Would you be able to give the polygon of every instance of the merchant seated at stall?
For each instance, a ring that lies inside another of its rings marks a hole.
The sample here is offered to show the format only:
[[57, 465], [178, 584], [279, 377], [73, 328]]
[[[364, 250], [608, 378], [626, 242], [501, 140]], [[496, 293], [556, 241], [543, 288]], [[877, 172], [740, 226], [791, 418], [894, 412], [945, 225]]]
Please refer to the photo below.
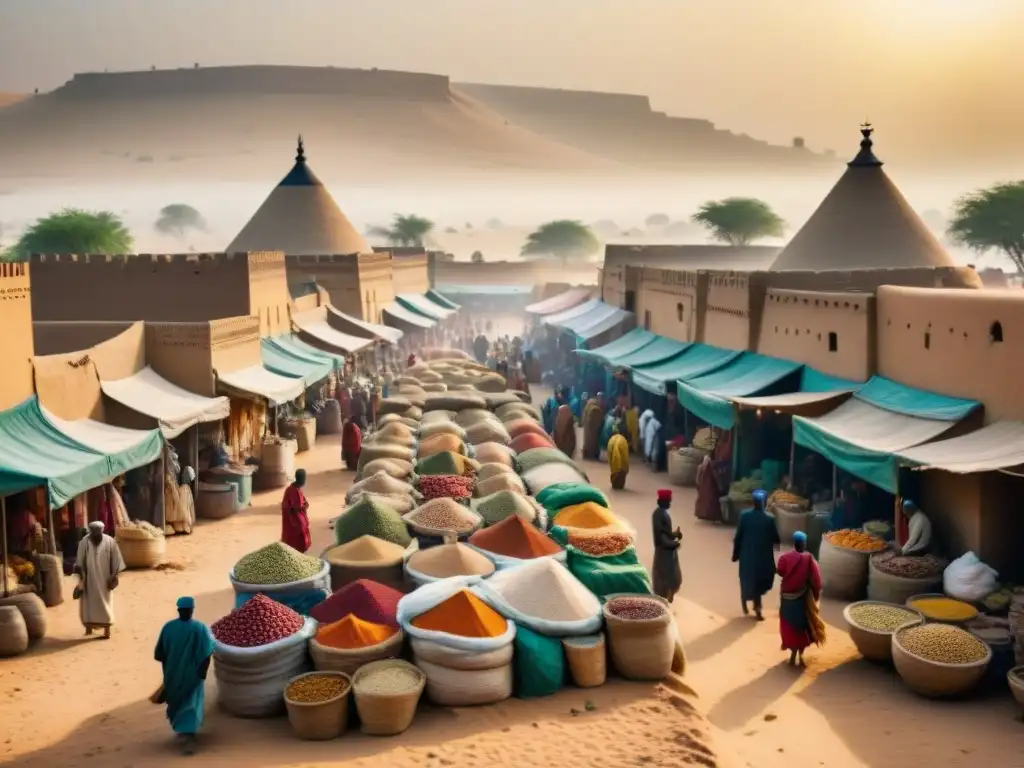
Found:
[[927, 553], [931, 542], [932, 534], [932, 523], [913, 501], [906, 499], [902, 503], [902, 514], [898, 522], [897, 543], [900, 548], [900, 553], [905, 556], [919, 556]]

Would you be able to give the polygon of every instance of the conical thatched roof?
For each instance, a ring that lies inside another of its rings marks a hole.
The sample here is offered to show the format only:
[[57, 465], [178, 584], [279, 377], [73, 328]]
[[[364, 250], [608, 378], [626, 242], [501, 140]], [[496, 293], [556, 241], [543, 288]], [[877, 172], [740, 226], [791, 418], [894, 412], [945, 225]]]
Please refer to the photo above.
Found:
[[277, 250], [289, 255], [349, 254], [371, 252], [368, 244], [343, 213], [324, 185], [307, 165], [302, 140], [300, 136], [295, 165], [271, 193], [227, 248], [226, 252], [239, 252]]
[[956, 264], [882, 169], [882, 163], [872, 152], [871, 125], [863, 125], [860, 151], [839, 180], [814, 213], [781, 252], [770, 268], [774, 271], [810, 270], [815, 271], [836, 271], [893, 268], [951, 267]]

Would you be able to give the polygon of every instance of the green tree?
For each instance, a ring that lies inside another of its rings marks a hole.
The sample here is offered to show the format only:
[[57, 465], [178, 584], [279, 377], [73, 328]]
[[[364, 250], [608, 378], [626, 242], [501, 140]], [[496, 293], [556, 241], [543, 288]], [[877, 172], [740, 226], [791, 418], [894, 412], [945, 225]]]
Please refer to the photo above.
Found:
[[998, 184], [963, 196], [955, 204], [953, 214], [947, 231], [952, 240], [979, 252], [983, 252], [993, 248], [1000, 250], [1009, 258], [1018, 272], [1024, 272], [1024, 181]]
[[206, 232], [207, 228], [207, 223], [201, 214], [191, 206], [179, 203], [167, 205], [161, 209], [159, 216], [154, 225], [157, 232], [183, 239], [188, 231]]
[[108, 211], [94, 212], [71, 208], [66, 208], [38, 220], [26, 229], [7, 254], [9, 260], [27, 260], [32, 253], [84, 254], [123, 254], [131, 252], [134, 240], [130, 232], [118, 216]]
[[745, 246], [758, 239], [766, 237], [781, 237], [785, 230], [785, 221], [774, 212], [767, 203], [754, 198], [731, 197], [718, 201], [708, 201], [692, 217], [693, 221], [709, 230], [714, 239], [735, 246]]
[[601, 246], [600, 242], [591, 230], [581, 222], [573, 220], [555, 220], [542, 225], [529, 235], [526, 242], [521, 249], [521, 255], [538, 257], [551, 256], [561, 259], [564, 263], [570, 259], [579, 259], [588, 257], [598, 252]]
[[390, 227], [371, 227], [370, 231], [371, 235], [384, 238], [392, 245], [408, 247], [422, 247], [426, 239], [435, 226], [433, 222], [428, 219], [412, 214], [407, 215], [395, 214]]

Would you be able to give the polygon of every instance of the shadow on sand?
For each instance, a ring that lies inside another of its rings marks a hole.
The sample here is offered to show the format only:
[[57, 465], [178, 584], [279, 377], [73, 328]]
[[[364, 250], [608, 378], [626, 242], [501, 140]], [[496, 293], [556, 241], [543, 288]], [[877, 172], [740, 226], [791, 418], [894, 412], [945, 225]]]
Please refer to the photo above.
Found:
[[727, 731], [738, 729], [743, 726], [769, 704], [782, 697], [798, 680], [803, 670], [790, 666], [785, 661], [768, 669], [764, 674], [744, 685], [731, 691], [714, 706], [708, 714], [709, 721], [715, 726]]
[[698, 663], [711, 658], [726, 650], [746, 634], [757, 627], [757, 622], [751, 617], [736, 617], [726, 623], [688, 643], [686, 647], [687, 658], [690, 663]]

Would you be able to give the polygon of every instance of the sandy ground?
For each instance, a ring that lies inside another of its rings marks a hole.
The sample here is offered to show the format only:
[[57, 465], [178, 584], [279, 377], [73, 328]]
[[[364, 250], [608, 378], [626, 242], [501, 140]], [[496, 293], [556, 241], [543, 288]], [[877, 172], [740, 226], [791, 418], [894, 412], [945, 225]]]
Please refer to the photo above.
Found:
[[[695, 690], [615, 682], [593, 691], [568, 690], [544, 700], [512, 701], [493, 707], [451, 710], [423, 707], [410, 732], [392, 739], [375, 739], [355, 733], [325, 744], [295, 742], [284, 719], [257, 722], [233, 719], [215, 709], [215, 684], [207, 688], [208, 715], [196, 764], [264, 766], [369, 765], [383, 758], [396, 768], [447, 766], [685, 766], [755, 766], [759, 768], [932, 766], [1024, 766], [1023, 727], [1008, 696], [944, 703], [925, 702], [907, 692], [892, 672], [860, 661], [841, 628], [840, 605], [828, 603], [824, 611], [831, 633], [827, 647], [810, 652], [807, 670], [789, 669], [778, 645], [774, 596], [767, 600], [768, 621], [759, 624], [740, 615], [734, 567], [730, 562], [732, 529], [696, 522], [692, 517], [693, 491], [676, 488], [674, 514], [685, 535], [682, 553], [685, 584], [675, 607], [690, 661], [686, 682]], [[192, 536], [171, 539], [168, 555], [182, 570], [127, 573], [117, 594], [118, 625], [110, 642], [82, 638], [75, 602], [49, 610], [50, 636], [27, 655], [0, 663], [0, 720], [3, 724], [1, 759], [27, 768], [88, 765], [103, 768], [164, 765], [177, 757], [162, 709], [145, 701], [160, 681], [151, 650], [161, 624], [174, 616], [174, 599], [186, 593], [197, 597], [199, 618], [210, 623], [230, 609], [233, 600], [226, 574], [237, 557], [279, 536], [278, 494], [257, 495], [253, 507], [229, 520], [200, 524]], [[314, 552], [330, 542], [327, 519], [338, 511], [352, 474], [337, 470], [338, 439], [327, 437], [298, 462], [309, 470]], [[639, 547], [646, 562], [650, 560], [649, 519], [655, 490], [665, 481], [635, 463], [625, 491], [611, 492], [615, 509], [641, 530]], [[608, 491], [607, 468], [589, 461], [586, 467], [594, 484]]]

